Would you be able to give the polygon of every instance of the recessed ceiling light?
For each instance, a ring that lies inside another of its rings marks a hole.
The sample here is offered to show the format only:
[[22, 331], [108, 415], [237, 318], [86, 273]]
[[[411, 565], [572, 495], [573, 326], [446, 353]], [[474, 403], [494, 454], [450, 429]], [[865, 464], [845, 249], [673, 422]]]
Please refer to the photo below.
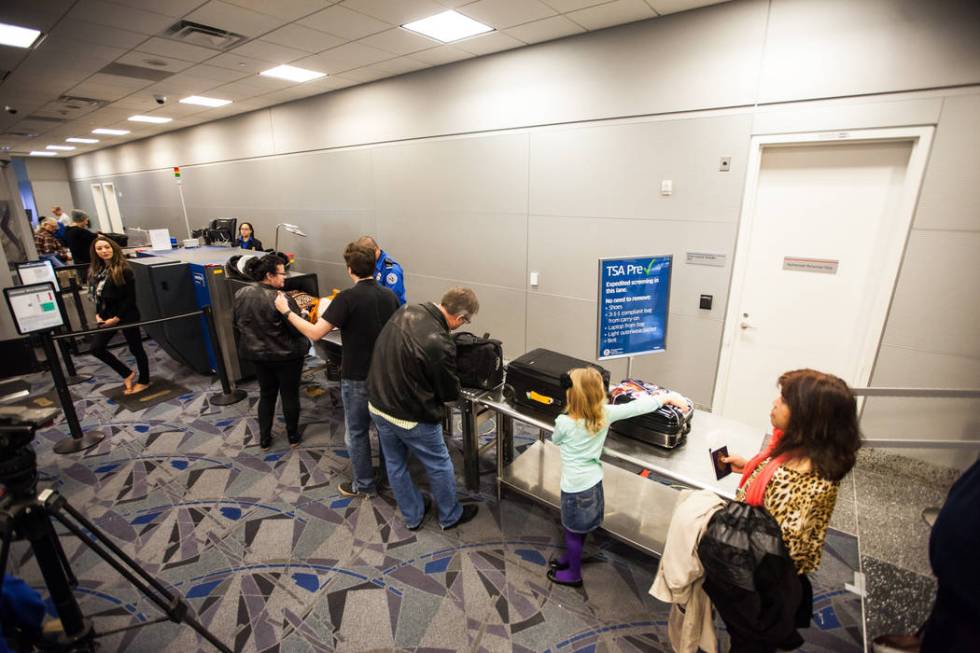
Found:
[[261, 72], [261, 76], [277, 78], [301, 83], [326, 76], [325, 73], [288, 65], [281, 65], [271, 69]]
[[32, 156], [57, 156], [58, 154], [57, 152], [49, 151], [31, 151], [30, 154]]
[[179, 101], [180, 103], [205, 106], [210, 107], [220, 107], [231, 103], [231, 100], [226, 100], [201, 96], [189, 96], [191, 97], [184, 98]]
[[78, 143], [82, 143], [89, 144], [97, 143], [100, 141], [97, 139], [85, 138], [69, 137], [71, 138], [66, 138], [66, 142]]
[[0, 44], [14, 47], [27, 48], [31, 47], [37, 40], [41, 33], [40, 31], [33, 29], [21, 27], [4, 23], [0, 23]]
[[407, 29], [430, 37], [445, 43], [456, 41], [467, 37], [492, 31], [493, 28], [452, 10], [450, 10], [401, 26]]
[[138, 115], [128, 117], [128, 121], [160, 124], [172, 121], [172, 118], [156, 116]]
[[51, 150], [68, 151], [72, 151], [78, 148], [73, 146], [53, 145], [46, 145], [46, 149]]
[[117, 135], [125, 135], [131, 133], [127, 130], [114, 129], [102, 128], [98, 128], [91, 131], [94, 134]]

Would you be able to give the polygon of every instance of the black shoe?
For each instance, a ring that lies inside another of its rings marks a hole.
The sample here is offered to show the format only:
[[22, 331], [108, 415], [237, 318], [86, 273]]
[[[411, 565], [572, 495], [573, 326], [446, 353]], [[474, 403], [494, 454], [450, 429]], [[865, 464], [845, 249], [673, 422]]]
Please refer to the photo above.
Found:
[[550, 568], [547, 573], [547, 578], [552, 582], [556, 584], [577, 588], [582, 587], [583, 583], [581, 579], [574, 581], [565, 581], [561, 580], [556, 577], [556, 570]]
[[407, 529], [411, 531], [416, 531], [420, 529], [424, 523], [427, 515], [431, 508], [431, 499], [423, 495], [424, 506], [423, 509], [423, 514], [418, 524], [412, 527], [406, 526]]
[[338, 490], [343, 496], [352, 497], [363, 497], [368, 498], [376, 496], [376, 492], [363, 492], [355, 489], [353, 483], [354, 482], [343, 482], [338, 485]]
[[568, 568], [568, 563], [563, 563], [555, 558], [551, 558], [548, 563], [549, 569], [552, 569], [556, 571], [560, 571], [564, 570]]
[[293, 436], [288, 436], [288, 442], [290, 446], [294, 448], [298, 447], [301, 442], [301, 439], [299, 435]]
[[461, 515], [457, 521], [450, 525], [443, 527], [443, 530], [447, 530], [455, 528], [470, 521], [477, 515], [479, 508], [477, 505], [469, 504], [463, 506]]
[[272, 440], [271, 435], [267, 436], [260, 437], [260, 448], [263, 450], [268, 451], [271, 447]]

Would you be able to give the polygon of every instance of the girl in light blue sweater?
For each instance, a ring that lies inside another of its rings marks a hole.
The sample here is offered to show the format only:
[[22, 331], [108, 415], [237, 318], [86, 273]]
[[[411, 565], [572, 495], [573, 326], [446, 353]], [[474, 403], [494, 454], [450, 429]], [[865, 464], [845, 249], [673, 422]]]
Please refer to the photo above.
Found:
[[688, 403], [679, 393], [671, 392], [642, 398], [626, 404], [612, 405], [607, 403], [607, 391], [601, 374], [593, 367], [570, 370], [568, 374], [570, 386], [567, 390], [567, 411], [556, 419], [552, 440], [560, 449], [562, 463], [561, 486], [561, 514], [565, 535], [566, 550], [560, 558], [551, 560], [547, 578], [556, 583], [576, 587], [581, 586], [581, 556], [586, 535], [600, 526], [604, 512], [601, 454], [610, 423], [656, 410], [667, 403], [687, 411]]

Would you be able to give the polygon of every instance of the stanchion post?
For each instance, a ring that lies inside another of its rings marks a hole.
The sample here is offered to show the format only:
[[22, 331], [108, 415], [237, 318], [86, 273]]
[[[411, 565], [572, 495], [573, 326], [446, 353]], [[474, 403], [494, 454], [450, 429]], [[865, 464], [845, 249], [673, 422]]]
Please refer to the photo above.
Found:
[[80, 294], [80, 289], [74, 276], [71, 276], [69, 280], [69, 292], [71, 293], [76, 310], [79, 317], [81, 330], [87, 330], [89, 327], [83, 303]]
[[218, 340], [217, 333], [214, 323], [213, 311], [211, 305], [207, 305], [202, 308], [216, 361], [217, 370], [222, 389], [222, 393], [216, 393], [209, 398], [210, 404], [220, 406], [231, 405], [247, 398], [247, 393], [239, 388], [232, 388], [228, 377], [221, 346]]
[[[93, 377], [90, 375], [78, 375], [73, 360], [70, 345], [67, 339], [58, 339], [58, 347], [64, 360], [65, 367], [67, 374], [65, 381], [67, 385], [71, 386], [90, 381]], [[64, 304], [60, 293], [56, 293], [55, 298], [59, 309], [64, 317], [66, 324], [63, 328], [66, 333], [71, 330]]]
[[40, 336], [49, 368], [69, 429], [71, 436], [62, 440], [55, 444], [54, 451], [60, 454], [74, 453], [94, 447], [106, 437], [101, 433], [83, 433], [65, 377], [50, 332], [43, 332]]

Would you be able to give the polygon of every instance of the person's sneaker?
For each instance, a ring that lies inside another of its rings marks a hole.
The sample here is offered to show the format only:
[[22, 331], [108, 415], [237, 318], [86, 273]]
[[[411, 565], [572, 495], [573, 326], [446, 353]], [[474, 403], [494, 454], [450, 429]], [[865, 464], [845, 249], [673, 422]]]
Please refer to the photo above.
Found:
[[477, 515], [479, 508], [479, 506], [472, 504], [463, 505], [461, 515], [457, 521], [447, 526], [441, 527], [445, 530], [453, 529], [472, 520]]
[[368, 498], [376, 496], [376, 492], [365, 492], [357, 490], [354, 487], [353, 482], [342, 482], [338, 484], [338, 489], [341, 494], [348, 497], [364, 497]]
[[423, 495], [423, 499], [424, 503], [423, 508], [423, 513], [422, 517], [417, 525], [413, 526], [406, 526], [407, 529], [411, 531], [417, 531], [424, 525], [425, 519], [431, 508], [431, 499]]

